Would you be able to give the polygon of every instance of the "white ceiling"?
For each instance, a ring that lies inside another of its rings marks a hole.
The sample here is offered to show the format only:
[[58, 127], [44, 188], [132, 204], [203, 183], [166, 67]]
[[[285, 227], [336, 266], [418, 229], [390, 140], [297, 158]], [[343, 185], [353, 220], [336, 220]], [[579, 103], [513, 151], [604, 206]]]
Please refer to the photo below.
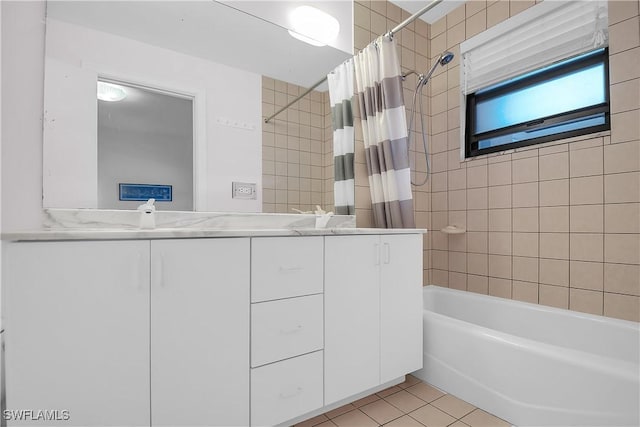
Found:
[[[47, 4], [47, 17], [119, 35], [156, 46], [165, 48], [307, 87], [317, 82], [336, 66], [352, 55], [352, 48], [346, 51], [327, 46], [315, 47], [290, 37], [282, 22], [278, 25], [253, 15], [260, 12], [268, 5], [274, 15], [287, 13], [294, 3], [290, 1], [246, 2], [235, 1], [223, 3], [210, 1], [54, 1], [49, 0]], [[350, 2], [339, 1], [335, 2], [315, 2], [325, 10], [342, 9], [338, 17], [342, 20], [340, 41], [335, 42], [341, 46], [352, 46], [352, 10]], [[295, 6], [314, 2], [295, 2]]]
[[[465, 0], [444, 0], [442, 2], [421, 16], [420, 19], [431, 24], [435, 22], [465, 2]], [[414, 13], [418, 11], [429, 3], [429, 1], [423, 0], [388, 0], [392, 3], [405, 10], [410, 13]]]

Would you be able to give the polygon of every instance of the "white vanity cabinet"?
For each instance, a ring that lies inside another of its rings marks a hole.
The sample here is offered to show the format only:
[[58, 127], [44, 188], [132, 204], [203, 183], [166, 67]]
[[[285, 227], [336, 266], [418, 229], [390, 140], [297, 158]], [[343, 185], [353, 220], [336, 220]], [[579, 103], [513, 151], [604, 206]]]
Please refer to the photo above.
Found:
[[156, 426], [247, 426], [249, 422], [249, 373], [247, 367], [249, 363], [249, 238], [230, 239], [187, 239], [151, 240], [151, 425]]
[[[212, 426], [247, 426], [249, 422], [249, 276], [250, 240], [246, 238], [228, 239], [191, 239], [10, 243], [4, 247], [5, 303], [7, 405], [8, 409], [67, 409], [71, 418], [53, 425], [94, 426]], [[35, 421], [23, 425], [40, 425]]]
[[418, 234], [395, 235], [329, 236], [325, 237], [325, 406], [405, 375], [422, 367], [422, 236]]
[[149, 313], [149, 241], [84, 241], [80, 242], [53, 242], [11, 243], [3, 247], [3, 325], [5, 329], [7, 408], [12, 410], [29, 409], [68, 410], [69, 421], [46, 422], [40, 421], [8, 421], [8, 425], [123, 426], [149, 426], [149, 342]]

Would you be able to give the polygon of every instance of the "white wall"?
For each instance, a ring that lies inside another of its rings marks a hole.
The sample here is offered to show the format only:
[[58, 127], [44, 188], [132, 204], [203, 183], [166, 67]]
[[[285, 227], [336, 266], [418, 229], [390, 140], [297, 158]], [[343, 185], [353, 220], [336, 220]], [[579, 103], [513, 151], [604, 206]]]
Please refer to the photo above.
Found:
[[2, 72], [2, 168], [2, 232], [41, 228], [42, 190], [42, 129], [44, 54], [44, 30], [45, 3], [40, 1], [26, 2], [1, 1], [0, 6], [2, 10], [2, 34], [1, 38]]
[[[124, 38], [53, 20], [48, 20], [47, 27], [45, 103], [45, 143], [44, 164], [45, 178], [44, 195], [45, 207], [95, 207], [97, 156], [95, 149], [95, 89], [87, 90], [94, 85], [98, 75], [195, 96], [196, 110], [196, 208], [200, 211], [238, 211], [261, 212], [261, 191], [257, 200], [236, 200], [231, 198], [231, 181], [254, 182], [261, 186], [261, 76], [190, 56]], [[225, 126], [219, 123], [219, 117], [255, 126], [254, 131]], [[66, 87], [63, 94], [55, 88]]]

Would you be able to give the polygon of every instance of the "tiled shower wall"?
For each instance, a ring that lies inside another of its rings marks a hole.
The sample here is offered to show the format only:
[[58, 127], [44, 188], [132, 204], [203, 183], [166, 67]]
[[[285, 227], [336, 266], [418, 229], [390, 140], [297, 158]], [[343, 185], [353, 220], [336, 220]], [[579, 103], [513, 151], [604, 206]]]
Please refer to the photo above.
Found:
[[[461, 42], [534, 5], [536, 1], [508, 0], [491, 1], [471, 0], [430, 26], [420, 22], [398, 33], [403, 68], [425, 71], [443, 50], [451, 50], [457, 56], [448, 66], [438, 69], [428, 87], [430, 148], [433, 173], [427, 185], [414, 190], [416, 225], [431, 230], [425, 239], [425, 282], [453, 288], [636, 321], [640, 320], [640, 32], [637, 0], [609, 1], [610, 38], [611, 131], [460, 161], [459, 84], [459, 46]], [[364, 1], [355, 4], [355, 48], [360, 48], [409, 14], [386, 2]], [[370, 204], [361, 135], [356, 132], [356, 210], [358, 226], [371, 226]], [[437, 231], [450, 223], [468, 229], [467, 234], [450, 236]], [[419, 159], [416, 166], [419, 175], [425, 170]], [[404, 100], [408, 104], [411, 98], [407, 89]]]
[[[331, 144], [331, 116], [327, 92], [313, 91], [263, 126], [262, 141], [263, 147], [262, 157], [263, 177], [263, 213], [293, 213], [293, 208], [305, 211], [314, 210], [318, 204], [328, 211], [333, 210], [333, 164]], [[305, 91], [305, 88], [285, 82], [263, 77], [262, 90], [262, 107], [263, 117], [269, 116]], [[326, 129], [328, 121], [328, 133]]]

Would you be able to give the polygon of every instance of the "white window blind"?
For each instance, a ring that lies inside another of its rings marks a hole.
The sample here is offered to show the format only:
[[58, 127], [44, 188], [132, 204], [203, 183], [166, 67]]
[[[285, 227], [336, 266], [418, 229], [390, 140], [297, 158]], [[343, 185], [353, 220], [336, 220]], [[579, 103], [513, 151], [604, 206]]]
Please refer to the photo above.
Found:
[[470, 39], [461, 44], [462, 65], [461, 70], [461, 92], [465, 95], [567, 58], [598, 48], [606, 47], [608, 43], [608, 14], [607, 1], [603, 0], [554, 1], [546, 0]]

